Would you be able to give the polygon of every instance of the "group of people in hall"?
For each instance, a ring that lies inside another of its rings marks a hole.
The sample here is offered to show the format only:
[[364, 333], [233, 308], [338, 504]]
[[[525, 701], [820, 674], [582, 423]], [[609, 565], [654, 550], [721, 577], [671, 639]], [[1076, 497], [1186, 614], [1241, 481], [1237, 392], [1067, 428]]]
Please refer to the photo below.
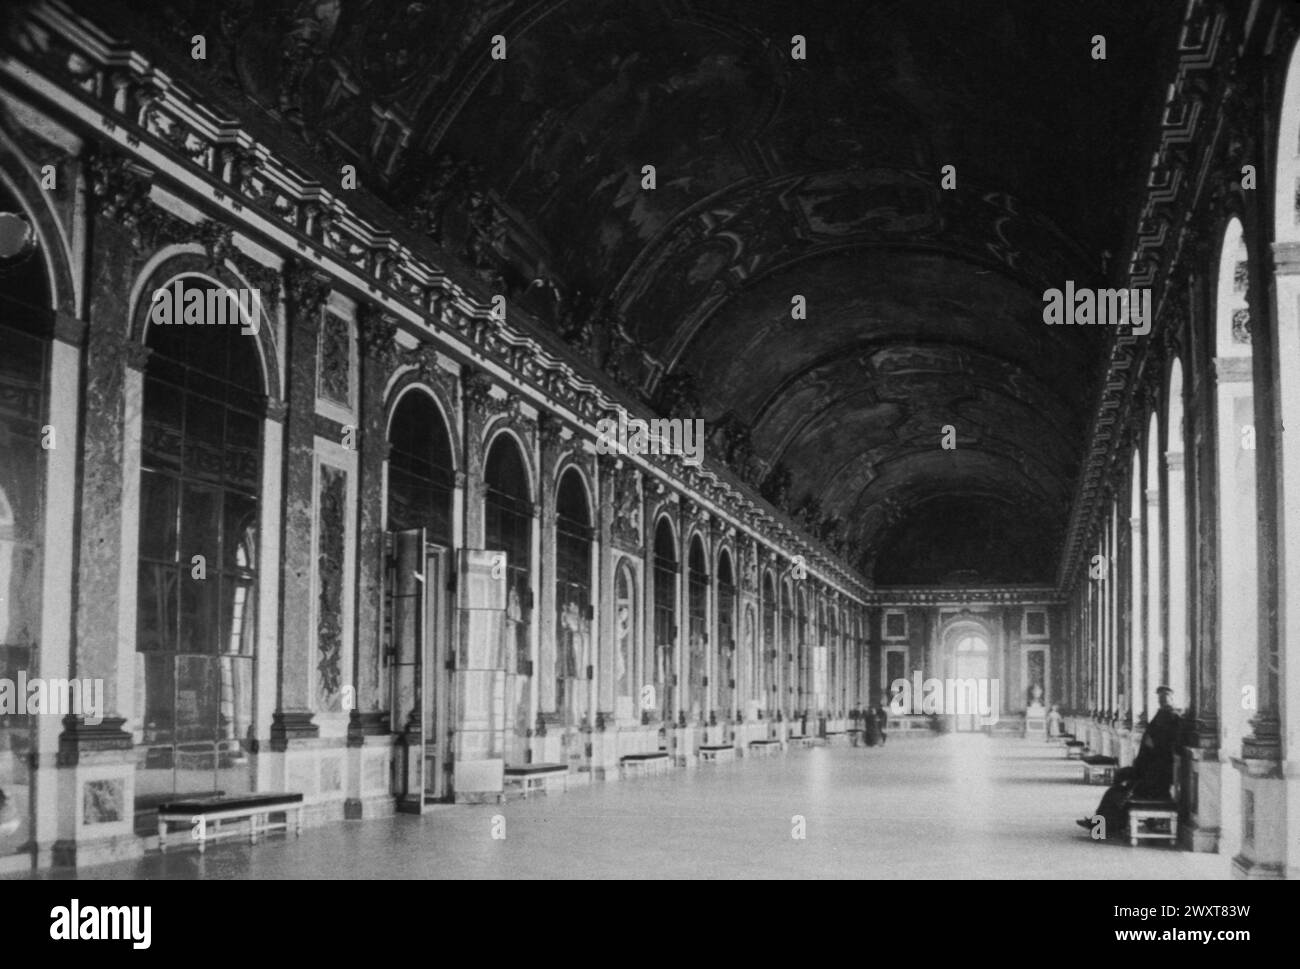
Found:
[[[862, 710], [853, 710], [850, 719], [861, 722], [861, 737], [866, 746], [883, 746], [887, 739], [886, 727], [888, 719], [888, 712], [885, 703], [870, 706]], [[856, 747], [856, 737], [854, 742]]]
[[[1174, 751], [1181, 733], [1182, 721], [1172, 706], [1173, 689], [1162, 685], [1156, 690], [1159, 708], [1147, 726], [1138, 752], [1131, 766], [1121, 768], [1116, 772], [1114, 784], [1104, 793], [1094, 815], [1077, 820], [1077, 824], [1093, 832], [1097, 840], [1104, 840], [1122, 832], [1127, 820], [1128, 806], [1133, 800], [1169, 800], [1174, 777]], [[1097, 824], [1100, 818], [1105, 824]]]

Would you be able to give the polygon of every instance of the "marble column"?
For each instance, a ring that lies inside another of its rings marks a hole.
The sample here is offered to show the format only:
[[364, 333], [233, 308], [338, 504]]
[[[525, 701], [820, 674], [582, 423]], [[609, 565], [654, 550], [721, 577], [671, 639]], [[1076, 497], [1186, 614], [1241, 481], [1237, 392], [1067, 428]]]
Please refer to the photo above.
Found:
[[[80, 716], [67, 715], [60, 741], [60, 763], [76, 764], [81, 751], [130, 750], [133, 738], [123, 729], [134, 698], [123, 694], [123, 685], [134, 685], [133, 677], [119, 677], [119, 621], [123, 588], [134, 589], [134, 580], [123, 582], [124, 515], [138, 515], [138, 452], [132, 455], [136, 476], [128, 485], [125, 464], [126, 402], [133, 398], [138, 404], [141, 375], [149, 352], [143, 345], [121, 335], [109, 325], [89, 327], [83, 358], [84, 404], [81, 411], [82, 471], [79, 548], [75, 586], [77, 594], [69, 676], [104, 681], [104, 712], [102, 722], [91, 727]], [[70, 429], [62, 428], [68, 448], [75, 440]], [[136, 394], [128, 395], [128, 384], [135, 384]], [[127, 511], [130, 496], [136, 501]]]
[[[595, 463], [596, 473], [594, 501], [596, 510], [595, 531], [595, 554], [598, 583], [596, 589], [600, 622], [599, 631], [592, 630], [600, 645], [597, 662], [596, 711], [603, 722], [611, 725], [616, 722], [616, 652], [620, 647], [617, 628], [613, 542], [613, 529], [618, 488], [619, 462], [613, 456], [601, 455]], [[629, 662], [635, 669], [635, 661], [629, 656]], [[542, 430], [543, 442], [547, 431]]]
[[287, 417], [285, 423], [285, 487], [282, 518], [281, 659], [278, 708], [273, 717], [271, 749], [284, 752], [292, 740], [318, 737], [320, 727], [313, 721], [314, 699], [311, 695], [313, 657], [313, 556], [312, 541], [315, 510], [315, 443], [318, 343], [322, 311], [330, 290], [329, 279], [300, 262], [290, 262], [284, 269], [284, 289], [286, 301]]
[[382, 672], [382, 592], [384, 568], [384, 474], [389, 451], [384, 392], [396, 360], [396, 320], [367, 303], [358, 308], [360, 356], [360, 384], [359, 469], [357, 521], [357, 572], [355, 644], [356, 696], [348, 728], [350, 742], [356, 743], [362, 735], [387, 733], [389, 700]]

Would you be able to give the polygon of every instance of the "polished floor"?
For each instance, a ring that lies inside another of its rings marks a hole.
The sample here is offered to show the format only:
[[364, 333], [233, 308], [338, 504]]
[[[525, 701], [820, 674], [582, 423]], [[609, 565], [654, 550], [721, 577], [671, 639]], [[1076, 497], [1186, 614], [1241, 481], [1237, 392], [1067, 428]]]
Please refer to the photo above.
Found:
[[[277, 836], [254, 848], [235, 839], [210, 846], [204, 858], [191, 850], [82, 870], [78, 877], [111, 879], [220, 878], [814, 878], [1173, 879], [1229, 877], [1229, 857], [1188, 853], [1165, 846], [1094, 842], [1073, 820], [1093, 810], [1103, 788], [1081, 784], [1079, 762], [1065, 762], [1061, 749], [1032, 741], [959, 734], [894, 738], [883, 748], [815, 748], [662, 776], [574, 788], [567, 793], [498, 805], [439, 807], [426, 816], [343, 823], [310, 829], [297, 841]], [[805, 838], [795, 838], [801, 817]]]

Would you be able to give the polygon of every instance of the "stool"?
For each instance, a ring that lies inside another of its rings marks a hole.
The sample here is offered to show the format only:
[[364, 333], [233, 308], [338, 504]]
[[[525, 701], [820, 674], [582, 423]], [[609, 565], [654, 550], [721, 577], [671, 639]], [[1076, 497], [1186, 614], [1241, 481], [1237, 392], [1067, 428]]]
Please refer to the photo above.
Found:
[[1082, 759], [1084, 755], [1084, 742], [1076, 740], [1066, 741], [1066, 759]]
[[1108, 786], [1114, 782], [1114, 777], [1118, 766], [1117, 759], [1113, 757], [1095, 755], [1081, 758], [1084, 765], [1084, 782], [1090, 784], [1104, 784]]
[[[1130, 845], [1135, 847], [1140, 839], [1176, 842], [1177, 836], [1178, 811], [1177, 806], [1173, 801], [1131, 801], [1127, 804]], [[1142, 828], [1144, 824], [1160, 823], [1167, 830], [1157, 831]]]

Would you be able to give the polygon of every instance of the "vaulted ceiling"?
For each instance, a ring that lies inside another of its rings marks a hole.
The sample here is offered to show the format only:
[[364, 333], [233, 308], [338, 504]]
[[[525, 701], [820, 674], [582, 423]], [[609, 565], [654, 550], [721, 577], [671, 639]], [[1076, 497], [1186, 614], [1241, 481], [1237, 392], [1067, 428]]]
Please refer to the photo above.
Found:
[[[613, 369], [653, 400], [659, 387], [694, 385], [699, 414], [714, 427], [739, 428], [753, 448], [748, 472], [767, 492], [833, 533], [851, 561], [879, 583], [1051, 582], [1076, 482], [1107, 336], [1103, 329], [1044, 326], [1042, 292], [1065, 283], [1104, 285], [1134, 214], [1166, 66], [1174, 55], [1178, 5], [1164, 0], [618, 0], [205, 2], [167, 1], [157, 37], [209, 30], [213, 53], [201, 70], [323, 158], [356, 162], [376, 193], [444, 243], [485, 237], [474, 208], [488, 198], [502, 225], [466, 257], [500, 281], [541, 320], [572, 336], [581, 321], [630, 345], [632, 364]], [[505, 60], [491, 59], [491, 37], [506, 38]], [[806, 60], [790, 57], [794, 34], [806, 39]], [[642, 188], [644, 165], [655, 166], [656, 188]], [[1095, 35], [1105, 37], [1106, 59], [1093, 59]], [[806, 319], [792, 316], [793, 297], [806, 300]], [[940, 187], [947, 165], [955, 169], [956, 188]], [[941, 447], [946, 426], [955, 429], [956, 448]]]

